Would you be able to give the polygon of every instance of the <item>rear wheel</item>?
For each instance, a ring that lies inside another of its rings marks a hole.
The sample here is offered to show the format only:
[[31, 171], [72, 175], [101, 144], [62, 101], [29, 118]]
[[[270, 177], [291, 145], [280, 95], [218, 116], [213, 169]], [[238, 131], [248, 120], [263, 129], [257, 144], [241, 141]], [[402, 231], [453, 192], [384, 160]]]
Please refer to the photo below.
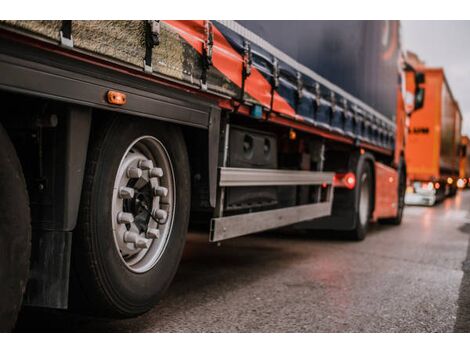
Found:
[[28, 195], [22, 169], [14, 148], [5, 130], [0, 125], [0, 193], [2, 197], [0, 215], [0, 331], [8, 331], [12, 329], [16, 321], [21, 304], [29, 273], [29, 266], [31, 246], [31, 225]]
[[87, 303], [95, 314], [117, 317], [127, 317], [141, 314], [156, 304], [172, 280], [180, 260], [185, 240], [189, 215], [190, 193], [189, 165], [183, 137], [179, 129], [170, 125], [150, 121], [119, 118], [110, 125], [101, 129], [101, 134], [93, 137], [87, 168], [78, 229], [74, 244], [74, 264], [79, 283], [85, 294]]
[[353, 240], [360, 241], [365, 238], [368, 228], [372, 207], [372, 187], [373, 183], [370, 165], [366, 160], [362, 160], [359, 166], [356, 201], [356, 212], [355, 228], [347, 232], [348, 237]]
[[449, 197], [454, 197], [457, 193], [457, 187], [454, 181], [454, 184], [450, 185], [449, 188]]

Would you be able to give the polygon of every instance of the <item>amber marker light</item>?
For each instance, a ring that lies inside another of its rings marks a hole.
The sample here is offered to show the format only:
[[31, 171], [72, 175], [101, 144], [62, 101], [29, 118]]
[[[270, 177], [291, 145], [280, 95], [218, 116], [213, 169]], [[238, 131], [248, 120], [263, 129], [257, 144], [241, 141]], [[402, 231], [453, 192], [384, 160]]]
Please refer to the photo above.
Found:
[[121, 106], [126, 104], [127, 100], [126, 94], [116, 91], [111, 90], [107, 92], [107, 99], [108, 103], [113, 105], [117, 105]]
[[450, 177], [448, 177], [447, 182], [450, 186], [453, 182], [453, 179]]
[[291, 140], [295, 140], [297, 138], [296, 131], [292, 129], [289, 132], [289, 139]]

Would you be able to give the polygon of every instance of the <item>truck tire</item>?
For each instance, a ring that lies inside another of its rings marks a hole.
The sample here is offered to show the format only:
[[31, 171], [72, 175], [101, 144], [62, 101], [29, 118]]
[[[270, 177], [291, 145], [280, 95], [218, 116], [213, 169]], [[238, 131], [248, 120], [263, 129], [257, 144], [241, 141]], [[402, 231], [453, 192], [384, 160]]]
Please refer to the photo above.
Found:
[[13, 328], [21, 307], [23, 295], [28, 278], [29, 272], [31, 245], [31, 224], [28, 193], [22, 169], [14, 148], [5, 130], [0, 124], [0, 193], [2, 197], [2, 206], [0, 212], [0, 317], [0, 332], [9, 331]]
[[73, 244], [73, 268], [78, 284], [83, 292], [88, 311], [95, 315], [120, 318], [136, 316], [147, 311], [157, 303], [175, 275], [183, 250], [188, 225], [190, 205], [190, 174], [186, 146], [179, 127], [144, 119], [118, 117], [103, 127], [97, 126], [97, 133], [93, 134], [89, 150], [78, 225]]
[[406, 171], [404, 162], [401, 160], [398, 170], [399, 177], [398, 188], [398, 204], [397, 215], [391, 218], [381, 219], [379, 221], [380, 223], [385, 224], [395, 225], [397, 226], [401, 224], [403, 216], [405, 205], [406, 183]]
[[359, 162], [357, 176], [357, 185], [355, 190], [356, 192], [355, 227], [346, 233], [348, 238], [355, 241], [361, 241], [365, 239], [368, 228], [372, 210], [373, 192], [373, 178], [370, 163], [363, 158]]
[[449, 185], [450, 190], [449, 191], [449, 197], [454, 197], [457, 193], [457, 187], [458, 186], [454, 185], [455, 183], [451, 185], [450, 187]]

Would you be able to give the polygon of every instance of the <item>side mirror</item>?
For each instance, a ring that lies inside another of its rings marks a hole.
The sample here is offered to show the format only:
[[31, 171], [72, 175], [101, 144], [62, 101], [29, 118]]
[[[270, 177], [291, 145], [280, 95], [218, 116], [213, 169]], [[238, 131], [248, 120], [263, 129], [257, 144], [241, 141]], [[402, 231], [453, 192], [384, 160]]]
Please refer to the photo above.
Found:
[[466, 157], [467, 155], [467, 150], [466, 145], [462, 144], [459, 145], [460, 149], [460, 157]]
[[420, 86], [420, 85], [425, 83], [425, 74], [422, 72], [418, 72], [416, 71], [414, 72], [415, 76], [415, 102], [414, 111], [418, 110], [422, 108], [424, 104], [425, 93], [425, 89]]
[[414, 109], [415, 111], [420, 109], [424, 106], [425, 90], [424, 88], [417, 88], [415, 94], [415, 104]]
[[425, 77], [424, 73], [420, 72], [416, 72], [415, 75], [415, 84], [418, 86], [425, 83]]

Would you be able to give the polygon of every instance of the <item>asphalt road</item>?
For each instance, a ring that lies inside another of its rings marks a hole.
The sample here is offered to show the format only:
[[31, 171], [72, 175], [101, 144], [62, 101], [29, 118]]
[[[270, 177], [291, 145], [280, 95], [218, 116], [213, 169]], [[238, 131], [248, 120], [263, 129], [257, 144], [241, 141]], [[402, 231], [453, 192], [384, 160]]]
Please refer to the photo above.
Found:
[[131, 332], [435, 332], [470, 331], [470, 260], [466, 262], [470, 230], [470, 190], [433, 208], [411, 206], [406, 209], [404, 221], [400, 227], [375, 225], [364, 242], [357, 243], [344, 241], [327, 234], [316, 235], [308, 234], [275, 233], [244, 237], [225, 242], [219, 247], [207, 243], [207, 237], [200, 234], [190, 234], [181, 266], [173, 283], [162, 302], [148, 313], [135, 319], [116, 321], [99, 320], [61, 312], [26, 310], [20, 318], [17, 331], [108, 331]]

